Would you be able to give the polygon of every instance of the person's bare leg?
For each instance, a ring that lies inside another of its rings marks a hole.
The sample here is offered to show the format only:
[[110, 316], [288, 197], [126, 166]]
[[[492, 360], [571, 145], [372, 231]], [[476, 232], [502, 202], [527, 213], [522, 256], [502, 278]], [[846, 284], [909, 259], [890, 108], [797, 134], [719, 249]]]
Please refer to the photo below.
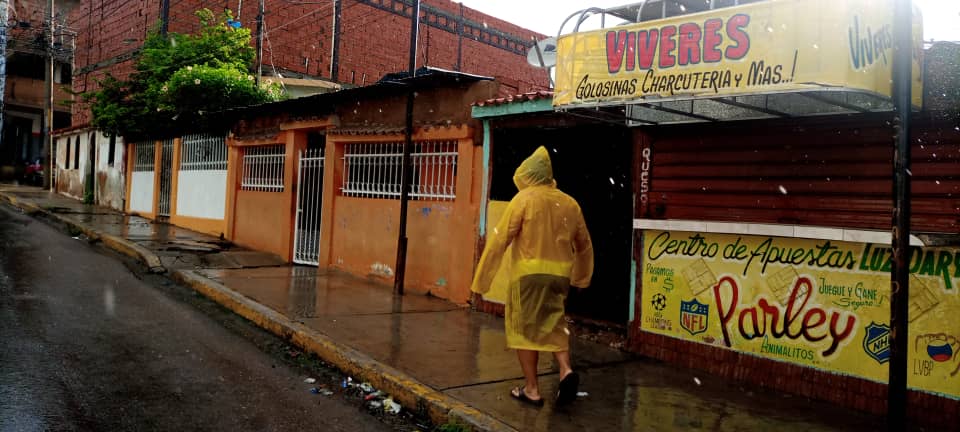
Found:
[[557, 364], [559, 371], [559, 377], [562, 381], [568, 375], [573, 372], [571, 367], [569, 351], [562, 351], [560, 352], [554, 352], [553, 354]]
[[525, 350], [518, 349], [517, 354], [525, 379], [525, 386], [523, 390], [528, 398], [535, 400], [541, 399], [538, 384], [537, 368], [539, 356], [539, 351]]

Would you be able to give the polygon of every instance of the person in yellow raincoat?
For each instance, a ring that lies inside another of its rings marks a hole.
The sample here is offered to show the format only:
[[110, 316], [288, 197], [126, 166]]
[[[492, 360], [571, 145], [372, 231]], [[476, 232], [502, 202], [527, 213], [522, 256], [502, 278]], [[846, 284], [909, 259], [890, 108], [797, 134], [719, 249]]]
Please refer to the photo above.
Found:
[[[561, 380], [557, 400], [558, 404], [568, 403], [576, 398], [579, 377], [571, 368], [569, 350], [569, 332], [565, 318], [564, 303], [570, 286], [582, 288], [589, 286], [593, 270], [593, 253], [591, 240], [580, 208], [575, 200], [557, 188], [553, 175], [549, 152], [541, 146], [517, 168], [513, 179], [519, 191], [510, 202], [497, 226], [490, 232], [473, 281], [472, 290], [482, 294], [488, 292], [498, 271], [508, 271], [509, 287], [505, 310], [505, 320], [507, 347], [517, 350], [518, 358], [525, 377], [525, 385], [512, 389], [513, 398], [539, 406], [543, 404], [537, 380], [537, 366], [540, 352], [553, 352], [558, 366]], [[506, 253], [509, 260], [502, 259]]]

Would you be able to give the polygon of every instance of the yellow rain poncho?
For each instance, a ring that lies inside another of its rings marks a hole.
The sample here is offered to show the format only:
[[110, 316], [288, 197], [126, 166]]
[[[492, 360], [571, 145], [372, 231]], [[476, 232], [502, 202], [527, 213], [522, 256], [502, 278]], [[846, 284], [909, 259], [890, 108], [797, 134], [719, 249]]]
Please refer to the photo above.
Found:
[[[479, 263], [471, 290], [482, 294], [488, 291], [498, 271], [507, 271], [509, 283], [505, 312], [507, 346], [516, 349], [556, 352], [569, 350], [569, 333], [564, 316], [564, 303], [570, 285], [583, 288], [589, 285], [593, 270], [593, 253], [591, 241], [579, 206], [573, 198], [557, 189], [553, 176], [549, 154], [544, 147], [540, 147], [515, 170], [514, 182], [520, 191], [510, 202], [498, 224], [487, 236], [487, 244]], [[509, 258], [502, 260], [506, 252]]]

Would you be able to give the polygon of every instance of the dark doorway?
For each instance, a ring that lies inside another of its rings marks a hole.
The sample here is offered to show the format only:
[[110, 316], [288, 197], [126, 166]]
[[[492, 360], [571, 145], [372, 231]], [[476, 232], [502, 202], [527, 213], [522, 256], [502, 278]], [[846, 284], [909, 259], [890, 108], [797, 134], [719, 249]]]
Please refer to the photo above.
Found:
[[39, 157], [38, 139], [32, 133], [33, 119], [11, 116], [5, 116], [4, 120], [2, 141], [0, 139], [0, 179], [5, 180], [20, 178], [26, 163], [36, 161]]
[[593, 242], [595, 267], [591, 288], [581, 291], [571, 289], [567, 310], [572, 316], [622, 324], [628, 320], [631, 270], [632, 204], [631, 170], [632, 148], [628, 129], [612, 126], [581, 126], [555, 129], [540, 128], [495, 129], [493, 133], [491, 192], [491, 200], [509, 201], [517, 191], [512, 179], [516, 167], [539, 146], [543, 145], [550, 151], [555, 177], [559, 188], [577, 200], [583, 212]]

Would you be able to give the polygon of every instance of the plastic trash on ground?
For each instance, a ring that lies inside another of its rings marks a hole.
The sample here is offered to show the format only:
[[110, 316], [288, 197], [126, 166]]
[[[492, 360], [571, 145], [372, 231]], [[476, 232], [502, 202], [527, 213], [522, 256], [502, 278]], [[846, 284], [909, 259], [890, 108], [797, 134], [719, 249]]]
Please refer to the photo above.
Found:
[[307, 378], [303, 381], [306, 383], [311, 384], [316, 383], [316, 379], [311, 377], [312, 378]]
[[401, 411], [401, 406], [390, 398], [388, 398], [383, 401], [384, 410], [388, 413], [396, 415]]
[[370, 393], [374, 391], [376, 391], [375, 390], [371, 384], [365, 382], [360, 385], [361, 390], [362, 390], [366, 393]]
[[581, 397], [581, 398], [590, 396], [589, 395], [589, 393], [587, 392], [582, 391], [577, 393], [577, 397]]

